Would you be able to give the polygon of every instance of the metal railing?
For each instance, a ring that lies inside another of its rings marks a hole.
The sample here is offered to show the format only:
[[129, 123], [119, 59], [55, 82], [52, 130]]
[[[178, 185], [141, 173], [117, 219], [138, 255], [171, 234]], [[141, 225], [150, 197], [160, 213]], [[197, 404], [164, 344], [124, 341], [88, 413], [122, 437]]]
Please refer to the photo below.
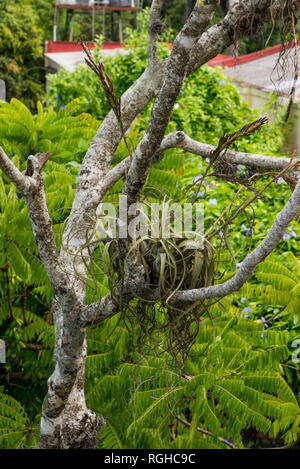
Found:
[[140, 1], [138, 0], [57, 0], [58, 5], [62, 5], [87, 6], [100, 6], [121, 7], [129, 7], [133, 8], [141, 6], [140, 5]]

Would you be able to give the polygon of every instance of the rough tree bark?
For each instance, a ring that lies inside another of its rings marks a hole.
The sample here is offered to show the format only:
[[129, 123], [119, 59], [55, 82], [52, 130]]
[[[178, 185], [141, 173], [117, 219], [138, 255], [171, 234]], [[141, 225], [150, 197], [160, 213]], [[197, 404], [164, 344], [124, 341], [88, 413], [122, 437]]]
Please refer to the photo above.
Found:
[[[152, 163], [168, 148], [178, 147], [206, 158], [212, 147], [193, 140], [179, 131], [165, 137], [165, 132], [175, 103], [185, 78], [217, 54], [222, 52], [234, 42], [236, 29], [242, 10], [251, 9], [254, 19], [252, 33], [270, 19], [270, 6], [274, 19], [287, 0], [245, 0], [234, 5], [222, 21], [208, 29], [210, 21], [218, 4], [219, 0], [194, 0], [194, 8], [186, 23], [174, 41], [174, 48], [169, 58], [164, 61], [159, 60], [156, 53], [157, 38], [162, 29], [160, 16], [163, 0], [153, 0], [149, 27], [148, 66], [143, 74], [121, 98], [123, 126], [125, 130], [149, 102], [155, 98], [148, 126], [132, 158], [127, 158], [111, 170], [111, 165], [114, 154], [122, 138], [119, 125], [113, 111], [109, 113], [99, 128], [84, 158], [78, 177], [72, 210], [66, 225], [60, 253], [56, 246], [46, 203], [41, 170], [48, 157], [40, 154], [28, 158], [27, 171], [21, 174], [0, 148], [0, 168], [17, 188], [26, 202], [35, 240], [53, 289], [55, 330], [54, 372], [48, 381], [48, 391], [43, 404], [39, 448], [94, 448], [97, 442], [98, 431], [105, 423], [102, 417], [95, 414], [86, 407], [84, 392], [84, 374], [86, 354], [86, 326], [102, 321], [118, 312], [118, 306], [113, 300], [113, 292], [92, 305], [85, 305], [85, 282], [81, 279], [85, 276], [87, 267], [78, 254], [86, 243], [87, 233], [85, 218], [96, 219], [96, 210], [109, 188], [122, 177], [126, 176], [123, 194], [128, 197], [129, 203], [138, 201]], [[284, 208], [277, 216], [267, 236], [243, 262], [240, 268], [232, 279], [222, 284], [196, 290], [176, 292], [176, 300], [189, 302], [224, 296], [238, 290], [249, 278], [257, 266], [277, 245], [289, 224], [300, 211], [300, 181]], [[134, 250], [129, 257], [130, 242], [126, 240], [120, 249], [125, 265], [124, 295], [149, 291], [142, 264]], [[289, 165], [290, 159], [268, 157], [228, 151], [226, 155], [228, 163], [243, 164], [257, 171], [283, 169]], [[239, 38], [246, 34], [239, 28]], [[152, 292], [154, 299], [157, 292]]]

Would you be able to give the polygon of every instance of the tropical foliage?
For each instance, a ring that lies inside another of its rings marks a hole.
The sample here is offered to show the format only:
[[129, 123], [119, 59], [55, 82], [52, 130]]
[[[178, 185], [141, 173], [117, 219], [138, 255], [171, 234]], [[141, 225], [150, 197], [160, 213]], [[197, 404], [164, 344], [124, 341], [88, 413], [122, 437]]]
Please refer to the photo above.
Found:
[[[119, 314], [88, 331], [88, 355], [86, 371], [86, 394], [89, 407], [105, 416], [108, 424], [99, 439], [99, 448], [254, 448], [294, 445], [299, 437], [299, 368], [292, 360], [293, 341], [299, 337], [299, 229], [295, 221], [280, 244], [275, 256], [261, 265], [252, 281], [238, 294], [210, 306], [208, 313], [201, 317], [199, 332], [183, 369], [179, 370], [170, 353], [166, 352], [166, 338], [159, 330], [155, 338], [156, 348], [149, 339], [141, 349], [137, 340], [141, 332], [137, 324], [131, 329]], [[42, 401], [46, 391], [46, 381], [52, 371], [53, 331], [52, 300], [49, 282], [38, 256], [24, 202], [5, 176], [0, 174], [0, 337], [6, 341], [7, 363], [0, 366], [0, 448], [36, 448]], [[19, 169], [24, 171], [27, 157], [38, 152], [51, 152], [52, 156], [43, 169], [47, 202], [58, 246], [62, 225], [68, 216], [72, 202], [79, 165], [101, 121], [108, 110], [101, 88], [87, 68], [79, 67], [71, 75], [64, 71], [51, 76], [46, 109], [38, 102], [33, 115], [25, 105], [15, 98], [8, 103], [0, 103], [0, 144]], [[241, 99], [233, 85], [225, 79], [220, 71], [204, 67], [186, 81], [167, 130], [177, 128], [204, 142], [216, 144], [223, 132], [230, 133], [257, 116]], [[159, 186], [160, 192], [175, 200], [183, 200], [190, 195], [203, 200], [206, 212], [205, 224], [209, 227], [236, 193], [236, 184], [208, 179], [198, 194], [195, 179], [203, 171], [204, 165], [201, 159], [178, 150], [169, 150], [151, 170], [147, 187]], [[243, 219], [238, 219], [228, 237], [233, 250], [240, 250], [236, 258], [223, 257], [226, 275], [231, 276], [249, 248], [263, 238], [272, 221], [272, 214], [280, 209], [290, 193], [290, 187], [282, 180], [270, 186], [264, 194], [265, 200], [255, 200], [255, 216], [250, 226], [251, 206]], [[145, 49], [133, 47], [138, 38], [132, 33], [129, 37], [131, 48], [125, 56], [107, 59], [107, 69], [119, 95], [133, 82], [146, 66]], [[239, 140], [235, 145], [236, 149], [280, 155], [281, 127], [279, 120], [257, 133]], [[131, 127], [127, 137], [133, 150], [146, 124], [150, 109], [150, 105]], [[97, 258], [94, 262], [98, 269], [96, 294], [105, 294], [109, 283]], [[128, 155], [123, 141], [115, 154], [113, 165]], [[122, 189], [122, 179], [107, 196], [115, 199]], [[91, 300], [96, 291], [90, 287], [87, 292], [87, 301]], [[161, 44], [160, 54], [167, 56], [168, 48]], [[192, 193], [185, 191], [193, 183]], [[240, 175], [247, 169], [240, 167]]]
[[[100, 439], [100, 446], [108, 448], [211, 448], [215, 447], [226, 448], [230, 442], [237, 447], [250, 447], [249, 436], [250, 430], [260, 434], [269, 435], [269, 446], [274, 445], [280, 441], [287, 444], [297, 439], [299, 420], [299, 406], [295, 395], [284, 379], [283, 369], [280, 364], [289, 358], [287, 345], [289, 338], [288, 331], [265, 330], [262, 322], [248, 320], [227, 300], [211, 308], [212, 322], [209, 318], [203, 319], [198, 337], [192, 348], [182, 377], [178, 375], [163, 353], [156, 357], [149, 348], [143, 357], [132, 353], [130, 362], [119, 365], [115, 362], [115, 354], [110, 352], [113, 344], [118, 344], [116, 354], [120, 353], [121, 345], [128, 332], [115, 318], [116, 328], [105, 348], [101, 345], [102, 356], [89, 357], [87, 370], [90, 378], [101, 361], [102, 378], [88, 379], [87, 394], [89, 405], [105, 414], [109, 424]], [[123, 351], [128, 354], [128, 344]]]
[[7, 100], [15, 97], [20, 99], [33, 110], [36, 101], [43, 98], [44, 92], [44, 76], [43, 53], [43, 32], [37, 10], [33, 7], [37, 2], [24, 2], [8, 0], [0, 0], [0, 76], [6, 83]]

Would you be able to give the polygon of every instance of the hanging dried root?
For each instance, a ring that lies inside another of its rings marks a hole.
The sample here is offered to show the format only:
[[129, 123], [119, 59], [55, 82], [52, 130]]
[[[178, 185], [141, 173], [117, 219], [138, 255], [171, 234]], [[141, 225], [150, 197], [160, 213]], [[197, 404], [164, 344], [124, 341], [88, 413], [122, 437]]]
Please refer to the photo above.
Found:
[[132, 158], [132, 151], [128, 143], [127, 139], [125, 135], [125, 131], [122, 118], [121, 109], [121, 98], [117, 98], [115, 94], [113, 82], [108, 75], [105, 70], [104, 64], [101, 62], [96, 63], [94, 58], [86, 43], [82, 39], [80, 42], [83, 49], [87, 57], [85, 57], [85, 62], [98, 77], [106, 96], [107, 101], [114, 113], [119, 124], [122, 133], [122, 137], [129, 153], [131, 160]]

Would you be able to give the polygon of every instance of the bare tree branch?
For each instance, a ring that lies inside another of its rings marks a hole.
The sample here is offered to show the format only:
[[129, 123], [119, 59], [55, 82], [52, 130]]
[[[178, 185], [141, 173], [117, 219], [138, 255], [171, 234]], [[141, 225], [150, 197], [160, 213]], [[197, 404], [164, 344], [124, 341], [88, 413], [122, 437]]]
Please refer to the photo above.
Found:
[[[218, 440], [228, 446], [233, 449], [236, 449], [236, 446], [232, 443], [225, 439], [221, 437], [218, 437]], [[214, 434], [209, 431], [204, 429], [200, 427], [197, 427], [197, 431], [203, 434], [214, 437]], [[178, 415], [176, 417], [178, 421], [189, 427], [191, 427], [191, 423], [190, 423]]]
[[[227, 163], [231, 166], [244, 165], [250, 169], [254, 169], [259, 172], [263, 172], [267, 170], [274, 171], [280, 171], [284, 169], [291, 163], [291, 159], [284, 157], [268, 156], [261, 154], [256, 154], [227, 150], [222, 155], [222, 162]], [[163, 158], [163, 153], [167, 150], [173, 148], [178, 148], [190, 153], [198, 155], [204, 160], [210, 157], [217, 147], [197, 141], [191, 138], [182, 131], [176, 131], [164, 137], [161, 143], [160, 150], [156, 155], [159, 155], [159, 158]], [[129, 156], [123, 160], [107, 173], [103, 182], [103, 186], [107, 191], [128, 172], [131, 162]], [[300, 166], [300, 156], [293, 160], [293, 166], [298, 162]], [[158, 160], [158, 158], [154, 158], [154, 162]]]
[[82, 309], [79, 320], [80, 320], [80, 327], [86, 327], [101, 322], [106, 319], [118, 313], [120, 309], [120, 299], [119, 301], [113, 298], [119, 298], [120, 294], [120, 291], [116, 289], [114, 292], [110, 292], [104, 297], [101, 300], [91, 304]]
[[[219, 0], [198, 0], [192, 13], [176, 39], [169, 59], [161, 62], [157, 56], [157, 39], [162, 27], [159, 18], [163, 0], [153, 0], [149, 29], [148, 66], [144, 73], [121, 98], [122, 130], [113, 110], [107, 115], [97, 132], [85, 156], [78, 176], [71, 215], [67, 220], [60, 255], [56, 245], [46, 202], [41, 170], [48, 158], [46, 154], [29, 156], [26, 173], [22, 175], [0, 148], [0, 167], [19, 190], [27, 205], [34, 235], [40, 255], [53, 287], [53, 312], [55, 331], [54, 372], [48, 381], [48, 392], [43, 405], [39, 446], [43, 448], [92, 448], [97, 444], [99, 427], [103, 425], [103, 419], [87, 408], [84, 396], [84, 375], [87, 352], [85, 327], [110, 317], [118, 312], [121, 306], [119, 297], [128, 302], [135, 297], [149, 299], [151, 294], [159, 294], [158, 289], [153, 291], [147, 283], [140, 257], [127, 239], [123, 245], [119, 243], [117, 252], [124, 263], [124, 280], [120, 286], [95, 303], [85, 306], [86, 282], [89, 261], [93, 251], [88, 249], [88, 237], [93, 235], [97, 208], [110, 187], [128, 171], [123, 192], [130, 204], [138, 200], [151, 166], [162, 152], [172, 144], [186, 150], [191, 149], [202, 156], [209, 150], [201, 144], [179, 134], [164, 137], [172, 111], [186, 76], [240, 38], [249, 34], [249, 28], [241, 29], [241, 20], [246, 9], [250, 11], [253, 25], [252, 34], [269, 20], [272, 6], [272, 18], [276, 18], [276, 9], [282, 11], [285, 0], [246, 0], [233, 7], [223, 21], [206, 31]], [[278, 215], [265, 238], [251, 254], [246, 257], [236, 275], [229, 281], [206, 288], [177, 291], [169, 300], [191, 302], [214, 298], [223, 297], [239, 289], [249, 278], [258, 264], [277, 246], [290, 222], [300, 213], [300, 181], [287, 204]], [[122, 133], [155, 96], [155, 101], [146, 131], [136, 150], [132, 163], [126, 159], [110, 171], [113, 157], [122, 138]], [[250, 162], [251, 156], [227, 152], [232, 161]], [[259, 164], [260, 154], [252, 158]], [[154, 299], [160, 301], [160, 295]]]
[[160, 19], [160, 15], [162, 6], [164, 0], [153, 0], [152, 3], [150, 13], [150, 19], [148, 29], [148, 61], [150, 68], [154, 64], [159, 61], [157, 54], [157, 41], [159, 36], [163, 31], [165, 26]]
[[21, 193], [22, 195], [28, 191], [32, 187], [32, 182], [27, 178], [20, 172], [9, 158], [0, 146], [0, 168]]
[[[222, 159], [230, 165], [236, 165], [240, 164], [252, 168], [259, 170], [281, 170], [288, 166], [291, 160], [289, 158], [268, 156], [260, 154], [254, 154], [229, 150], [227, 150], [225, 154], [222, 155]], [[215, 146], [210, 145], [193, 140], [183, 132], [179, 131], [174, 131], [173, 133], [165, 136], [161, 144], [161, 151], [164, 151], [170, 148], [180, 148], [187, 152], [199, 155], [204, 159], [209, 158], [216, 148]], [[300, 162], [300, 158], [295, 158], [294, 162]]]

